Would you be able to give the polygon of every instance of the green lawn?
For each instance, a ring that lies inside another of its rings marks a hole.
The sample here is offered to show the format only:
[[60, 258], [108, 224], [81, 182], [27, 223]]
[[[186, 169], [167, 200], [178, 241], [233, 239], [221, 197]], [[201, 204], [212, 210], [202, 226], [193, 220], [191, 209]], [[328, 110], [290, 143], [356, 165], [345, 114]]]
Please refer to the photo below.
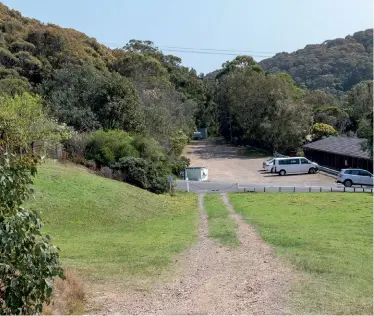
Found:
[[41, 212], [45, 225], [44, 231], [52, 235], [54, 242], [60, 247], [62, 260], [64, 265], [77, 270], [87, 277], [98, 280], [108, 277], [151, 277], [160, 273], [171, 261], [173, 256], [181, 252], [193, 242], [197, 236], [197, 227], [198, 217], [196, 196], [192, 194], [177, 194], [176, 198], [165, 195], [159, 196], [126, 184], [94, 175], [81, 168], [73, 166], [66, 166], [53, 162], [49, 162], [40, 168], [34, 186], [36, 199], [30, 202], [28, 206]]
[[204, 196], [204, 206], [208, 216], [209, 237], [216, 239], [220, 243], [227, 246], [234, 247], [239, 246], [239, 241], [236, 232], [236, 226], [233, 220], [229, 217], [229, 213], [220, 195], [218, 194], [209, 194]]
[[305, 281], [301, 281], [294, 290], [293, 305], [296, 313], [330, 314], [371, 314], [373, 310], [373, 199], [371, 195], [365, 194], [320, 193], [294, 194], [281, 193], [266, 194], [231, 194], [230, 198], [234, 207], [245, 219], [256, 227], [265, 241], [275, 246], [277, 252], [287, 258], [309, 277]]

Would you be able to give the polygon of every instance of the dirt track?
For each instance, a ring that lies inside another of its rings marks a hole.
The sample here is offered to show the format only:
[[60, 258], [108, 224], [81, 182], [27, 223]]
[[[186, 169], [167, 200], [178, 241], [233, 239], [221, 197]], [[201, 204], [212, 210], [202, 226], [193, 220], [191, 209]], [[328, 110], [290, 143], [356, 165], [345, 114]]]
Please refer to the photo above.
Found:
[[272, 250], [257, 234], [248, 224], [243, 222], [239, 215], [235, 214], [225, 195], [223, 197], [231, 215], [236, 222], [240, 246], [233, 249], [220, 246], [208, 237], [208, 228], [207, 217], [203, 207], [203, 196], [199, 195], [200, 222], [199, 227], [199, 238], [198, 243], [178, 259], [181, 263], [180, 272], [172, 281], [164, 283], [161, 282], [141, 291], [120, 290], [118, 292], [106, 286], [103, 296], [95, 297], [91, 303], [95, 306], [103, 306], [97, 312], [101, 314], [213, 314], [282, 314], [287, 313], [287, 296], [297, 274], [287, 265], [274, 255]]
[[209, 140], [205, 141], [196, 141], [191, 143], [186, 149], [184, 153], [191, 161], [191, 166], [208, 167], [209, 181], [226, 181], [230, 183], [247, 183], [266, 184], [264, 183], [283, 185], [320, 186], [330, 186], [334, 184], [334, 179], [322, 173], [313, 174], [289, 175], [282, 177], [268, 173], [264, 173], [262, 169], [262, 163], [267, 158], [249, 158], [243, 155], [243, 148], [224, 144], [217, 144], [212, 141]]

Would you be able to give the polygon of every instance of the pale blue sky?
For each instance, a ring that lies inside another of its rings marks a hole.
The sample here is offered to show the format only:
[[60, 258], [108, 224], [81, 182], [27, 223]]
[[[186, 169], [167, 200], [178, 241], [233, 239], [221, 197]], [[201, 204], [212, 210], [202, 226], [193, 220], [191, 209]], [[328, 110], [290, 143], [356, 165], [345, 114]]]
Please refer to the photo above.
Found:
[[[256, 52], [291, 52], [310, 44], [320, 43], [326, 40], [345, 36], [361, 30], [373, 27], [373, 0], [183, 0], [59, 0], [2, 0], [4, 4], [19, 11], [25, 16], [81, 31], [110, 47], [121, 47], [131, 39], [152, 40], [158, 47], [182, 47], [199, 49], [204, 48], [226, 50], [250, 51], [256, 60], [261, 60], [265, 54]], [[223, 62], [232, 59], [236, 56], [198, 54], [164, 51], [182, 57], [184, 65], [195, 68], [199, 72], [207, 73], [220, 67]]]

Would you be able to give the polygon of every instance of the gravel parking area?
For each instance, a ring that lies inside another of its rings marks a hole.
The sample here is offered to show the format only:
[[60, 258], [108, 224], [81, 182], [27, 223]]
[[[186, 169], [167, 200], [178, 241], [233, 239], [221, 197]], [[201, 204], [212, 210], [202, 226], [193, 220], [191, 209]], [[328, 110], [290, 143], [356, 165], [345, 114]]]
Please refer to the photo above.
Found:
[[213, 141], [208, 140], [206, 141], [196, 141], [191, 143], [186, 149], [184, 153], [191, 161], [191, 166], [202, 167], [208, 168], [208, 177], [209, 181], [217, 181], [233, 183], [249, 183], [258, 184], [281, 185], [319, 186], [327, 186], [336, 185], [334, 177], [322, 173], [312, 174], [288, 175], [282, 177], [276, 174], [272, 174], [265, 172], [262, 168], [262, 163], [267, 158], [249, 158], [244, 155], [244, 148], [223, 144], [218, 144]]

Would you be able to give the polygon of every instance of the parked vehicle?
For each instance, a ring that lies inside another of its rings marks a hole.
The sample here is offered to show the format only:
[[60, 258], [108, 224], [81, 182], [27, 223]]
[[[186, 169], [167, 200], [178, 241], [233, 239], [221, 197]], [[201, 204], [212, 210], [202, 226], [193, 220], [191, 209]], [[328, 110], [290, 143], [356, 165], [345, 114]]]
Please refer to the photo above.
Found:
[[350, 187], [353, 185], [366, 185], [373, 186], [373, 175], [369, 172], [365, 170], [361, 169], [342, 169], [339, 174], [336, 182], [344, 184], [346, 187]]
[[262, 168], [266, 170], [267, 168], [267, 166], [272, 165], [274, 160], [274, 158], [269, 158], [268, 160], [264, 161], [262, 166], [264, 167]]
[[201, 132], [194, 132], [192, 138], [192, 139], [197, 140], [202, 140], [203, 138], [203, 136]]
[[266, 165], [265, 169], [267, 172], [274, 173], [275, 171], [275, 159], [272, 159], [270, 163], [267, 165]]
[[308, 173], [313, 174], [317, 172], [318, 170], [318, 164], [311, 161], [303, 157], [290, 157], [286, 158], [275, 158], [274, 161], [274, 168], [273, 172], [277, 173], [282, 176], [283, 176], [289, 173], [291, 174], [304, 173]]

